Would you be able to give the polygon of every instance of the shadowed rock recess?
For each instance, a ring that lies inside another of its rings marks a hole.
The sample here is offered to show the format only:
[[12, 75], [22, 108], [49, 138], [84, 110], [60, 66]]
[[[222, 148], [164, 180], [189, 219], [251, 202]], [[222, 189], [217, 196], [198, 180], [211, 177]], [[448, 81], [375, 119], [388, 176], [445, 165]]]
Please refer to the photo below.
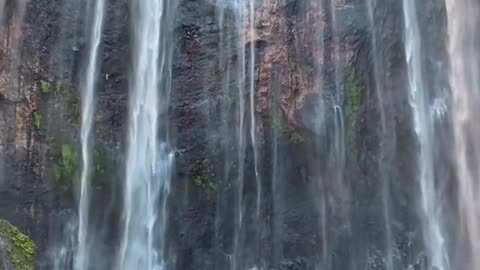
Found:
[[[447, 4], [441, 0], [27, 0], [0, 0], [0, 270], [21, 270], [34, 269], [57, 270], [129, 270], [136, 263], [146, 270], [418, 270], [475, 270], [475, 248], [464, 242], [472, 233], [461, 224], [462, 212], [455, 147], [459, 137], [452, 127], [452, 97], [448, 43]], [[84, 91], [88, 77], [94, 92], [92, 132], [86, 139], [80, 136], [86, 114]], [[97, 54], [92, 55], [95, 3], [105, 3]], [[422, 74], [422, 104], [415, 97], [413, 74]], [[432, 167], [431, 180], [422, 173], [426, 154]], [[442, 240], [440, 247], [432, 247], [432, 236]], [[98, 65], [89, 78], [89, 62]], [[439, 234], [429, 233], [434, 222]], [[433, 141], [427, 154], [424, 143]], [[85, 153], [90, 159], [85, 173]], [[85, 221], [79, 234], [79, 218]], [[85, 247], [80, 259], [77, 247]], [[89, 196], [80, 196], [86, 186]], [[138, 217], [145, 212], [148, 221]], [[471, 42], [478, 45], [479, 35]], [[428, 179], [431, 189], [424, 188]]]

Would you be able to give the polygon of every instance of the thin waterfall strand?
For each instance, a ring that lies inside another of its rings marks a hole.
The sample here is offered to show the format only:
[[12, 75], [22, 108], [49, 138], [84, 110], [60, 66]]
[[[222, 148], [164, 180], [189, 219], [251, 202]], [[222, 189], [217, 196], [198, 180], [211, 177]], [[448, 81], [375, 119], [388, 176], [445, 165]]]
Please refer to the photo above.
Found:
[[86, 72], [85, 87], [83, 91], [82, 100], [81, 140], [82, 164], [79, 210], [78, 235], [78, 248], [75, 260], [76, 265], [75, 269], [80, 270], [87, 269], [89, 257], [88, 233], [89, 233], [88, 223], [90, 192], [90, 185], [89, 181], [91, 170], [91, 144], [91, 136], [93, 125], [93, 119], [95, 108], [95, 89], [98, 72], [98, 56], [102, 35], [104, 11], [104, 0], [95, 1], [90, 43], [91, 42]]
[[415, 4], [416, 0], [404, 0], [403, 5], [405, 28], [406, 33], [405, 40], [405, 50], [407, 61], [409, 84], [410, 93], [409, 94], [410, 104], [413, 110], [414, 122], [414, 129], [420, 144], [419, 157], [419, 172], [418, 179], [420, 183], [421, 191], [421, 203], [424, 216], [423, 221], [424, 237], [432, 266], [436, 267], [440, 270], [445, 270], [449, 269], [448, 257], [446, 256], [445, 241], [441, 225], [440, 210], [438, 207], [437, 197], [434, 179], [434, 167], [432, 143], [433, 139], [432, 135], [433, 125], [429, 111], [429, 103], [428, 98], [424, 84], [424, 79], [422, 73], [421, 34], [420, 34]]
[[237, 150], [238, 166], [236, 203], [235, 208], [237, 212], [236, 217], [237, 215], [234, 234], [234, 247], [231, 266], [232, 270], [239, 270], [241, 258], [239, 254], [241, 247], [241, 235], [244, 229], [243, 222], [243, 196], [244, 176], [246, 145], [245, 134], [245, 99], [244, 95], [246, 84], [246, 76], [245, 45], [246, 41], [245, 32], [245, 15], [243, 1], [239, 0], [234, 1], [234, 8], [236, 11], [236, 24], [239, 37], [236, 47], [239, 61], [237, 65], [238, 75], [237, 82], [238, 100], [237, 123], [238, 121], [237, 132]]
[[250, 59], [249, 60], [249, 86], [250, 108], [250, 121], [251, 125], [250, 130], [250, 135], [254, 158], [254, 170], [257, 189], [256, 217], [258, 221], [260, 215], [261, 193], [261, 182], [258, 165], [258, 154], [256, 133], [255, 106], [255, 34], [255, 11], [254, 0], [249, 0], [248, 4], [249, 12], [249, 31], [250, 35], [249, 52]]

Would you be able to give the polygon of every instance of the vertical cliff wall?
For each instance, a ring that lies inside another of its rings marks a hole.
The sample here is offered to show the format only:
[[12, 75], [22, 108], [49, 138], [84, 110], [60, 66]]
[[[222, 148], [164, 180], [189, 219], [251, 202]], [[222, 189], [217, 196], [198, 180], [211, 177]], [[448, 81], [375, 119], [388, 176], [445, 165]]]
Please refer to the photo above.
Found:
[[[255, 3], [255, 34], [245, 30], [244, 46], [254, 45], [254, 112], [256, 116], [254, 131], [258, 139], [257, 149], [248, 141], [245, 147], [245, 183], [237, 187], [235, 172], [240, 165], [237, 156], [237, 109], [242, 95], [247, 99], [248, 93], [230, 91], [238, 84], [237, 69], [242, 53], [239, 42], [236, 8], [223, 1], [199, 0], [181, 0], [171, 26], [174, 36], [171, 114], [176, 148], [175, 171], [169, 203], [168, 238], [171, 269], [227, 269], [234, 249], [235, 216], [241, 211], [246, 216], [240, 239], [242, 266], [281, 269], [315, 269], [319, 264], [333, 270], [363, 265], [365, 269], [384, 269], [386, 263], [383, 257], [394, 254], [394, 265], [405, 267], [418, 262], [423, 248], [415, 173], [416, 144], [408, 98], [402, 24], [401, 1], [385, 0], [369, 8], [365, 1], [262, 0]], [[38, 259], [42, 267], [49, 264], [48, 254], [64, 239], [60, 233], [67, 221], [75, 218], [80, 158], [79, 151], [80, 81], [83, 77], [89, 19], [84, 16], [91, 7], [78, 0], [6, 1], [0, 56], [0, 217], [7, 219], [31, 236], [39, 247]], [[120, 197], [125, 164], [130, 36], [128, 0], [108, 0], [96, 103], [92, 214], [93, 226], [105, 246], [100, 247], [97, 256], [106, 259], [115, 252], [122, 201]], [[425, 40], [427, 63], [424, 68], [433, 87], [445, 87], [442, 65], [434, 60], [444, 58], [443, 33]], [[444, 5], [427, 1], [418, 5], [428, 15], [422, 18], [422, 33], [445, 32]], [[340, 131], [344, 137], [344, 157], [339, 161], [334, 142]], [[442, 175], [450, 179], [450, 161], [445, 158]], [[255, 177], [254, 150], [259, 152], [259, 175]], [[235, 198], [241, 193], [245, 203], [237, 210]], [[448, 152], [447, 142], [439, 151]], [[256, 205], [258, 191], [261, 196], [260, 204]], [[339, 131], [338, 124], [341, 117], [343, 128]], [[259, 206], [260, 218], [254, 216]]]

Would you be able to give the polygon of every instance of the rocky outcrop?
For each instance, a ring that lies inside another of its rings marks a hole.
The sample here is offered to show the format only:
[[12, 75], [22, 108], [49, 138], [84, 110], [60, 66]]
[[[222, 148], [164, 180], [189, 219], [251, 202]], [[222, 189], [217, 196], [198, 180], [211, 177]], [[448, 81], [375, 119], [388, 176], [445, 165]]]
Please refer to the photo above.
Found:
[[34, 256], [36, 247], [33, 241], [8, 222], [0, 218], [0, 270], [34, 270]]

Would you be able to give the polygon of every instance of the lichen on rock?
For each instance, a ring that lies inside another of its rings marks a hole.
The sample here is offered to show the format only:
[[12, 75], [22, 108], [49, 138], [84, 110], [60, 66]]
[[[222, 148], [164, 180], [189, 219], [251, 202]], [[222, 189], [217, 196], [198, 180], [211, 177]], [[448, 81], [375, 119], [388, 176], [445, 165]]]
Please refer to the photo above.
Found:
[[34, 257], [36, 249], [35, 243], [26, 235], [21, 232], [14, 226], [7, 221], [0, 218], [0, 270], [30, 270], [34, 269]]

